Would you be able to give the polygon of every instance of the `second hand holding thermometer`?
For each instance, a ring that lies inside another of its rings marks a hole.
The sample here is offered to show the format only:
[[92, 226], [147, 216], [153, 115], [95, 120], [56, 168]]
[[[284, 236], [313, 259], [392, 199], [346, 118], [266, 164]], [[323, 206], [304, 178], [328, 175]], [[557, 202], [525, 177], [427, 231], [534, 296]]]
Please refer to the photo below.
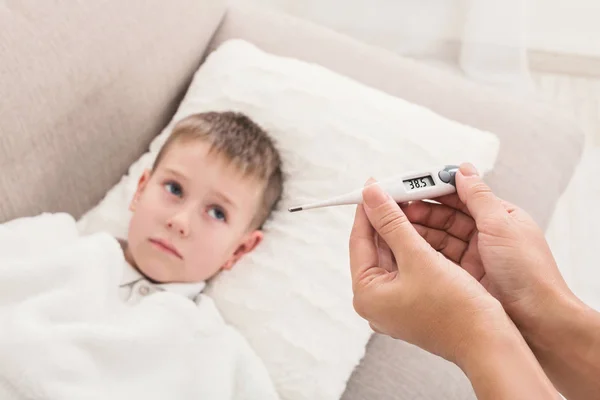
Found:
[[[399, 176], [372, 183], [378, 185], [393, 199], [398, 203], [403, 203], [416, 200], [431, 199], [456, 192], [455, 179], [455, 175], [459, 168], [457, 165], [447, 165], [440, 169], [434, 169], [417, 172], [410, 172]], [[300, 206], [288, 208], [290, 212], [333, 206], [343, 205], [358, 204], [362, 203], [362, 193], [365, 188], [361, 188], [346, 194], [320, 201]]]

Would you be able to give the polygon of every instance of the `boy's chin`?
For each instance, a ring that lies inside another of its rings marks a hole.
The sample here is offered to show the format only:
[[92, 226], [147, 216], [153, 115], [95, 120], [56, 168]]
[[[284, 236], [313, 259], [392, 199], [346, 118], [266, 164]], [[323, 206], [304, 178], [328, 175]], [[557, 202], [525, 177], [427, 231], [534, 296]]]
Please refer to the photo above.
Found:
[[218, 275], [218, 272], [208, 277], [194, 277], [170, 273], [171, 271], [167, 270], [165, 266], [158, 266], [156, 267], [142, 264], [136, 267], [139, 273], [143, 275], [146, 279], [152, 283], [157, 284], [180, 283], [197, 283], [205, 281], [212, 278], [213, 276]]
[[151, 268], [145, 268], [139, 265], [137, 267], [138, 272], [144, 276], [149, 281], [156, 284], [169, 283], [173, 282], [173, 277], [167, 275], [169, 274], [161, 273], [156, 271]]
[[156, 263], [156, 260], [144, 260], [144, 257], [140, 257], [135, 261], [134, 265], [137, 271], [145, 278], [151, 282], [157, 284], [166, 283], [170, 283], [176, 281], [177, 277], [173, 276], [164, 264]]

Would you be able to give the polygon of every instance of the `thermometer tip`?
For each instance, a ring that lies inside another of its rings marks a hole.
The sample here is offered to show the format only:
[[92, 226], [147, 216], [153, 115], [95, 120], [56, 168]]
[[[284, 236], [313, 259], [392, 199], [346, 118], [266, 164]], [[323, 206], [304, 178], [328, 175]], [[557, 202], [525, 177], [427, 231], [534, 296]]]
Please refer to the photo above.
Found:
[[287, 210], [290, 212], [295, 212], [300, 211], [304, 208], [300, 207], [292, 207]]

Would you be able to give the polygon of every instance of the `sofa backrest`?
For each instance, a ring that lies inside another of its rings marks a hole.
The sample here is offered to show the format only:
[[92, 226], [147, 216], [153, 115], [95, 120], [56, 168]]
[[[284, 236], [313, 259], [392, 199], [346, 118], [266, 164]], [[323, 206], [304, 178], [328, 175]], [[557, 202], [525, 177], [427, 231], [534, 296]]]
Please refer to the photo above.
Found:
[[92, 207], [146, 149], [150, 141], [169, 121], [202, 59], [207, 45], [225, 13], [225, 0], [134, 0], [130, 1], [108, 0], [88, 2], [42, 2], [27, 0], [16, 2], [5, 2], [0, 8], [0, 191], [0, 222], [21, 216], [47, 212], [65, 211], [77, 216]]

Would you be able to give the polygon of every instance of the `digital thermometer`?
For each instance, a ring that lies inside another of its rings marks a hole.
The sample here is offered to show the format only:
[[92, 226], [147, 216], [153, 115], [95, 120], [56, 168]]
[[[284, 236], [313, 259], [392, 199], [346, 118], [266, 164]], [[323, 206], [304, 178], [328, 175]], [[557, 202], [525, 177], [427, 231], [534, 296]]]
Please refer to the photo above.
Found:
[[[434, 169], [417, 172], [411, 172], [398, 176], [373, 183], [378, 185], [398, 203], [403, 203], [416, 200], [431, 199], [456, 192], [455, 181], [455, 175], [459, 168], [457, 165], [447, 165], [440, 169]], [[358, 204], [362, 202], [362, 192], [365, 188], [361, 188], [346, 194], [320, 201], [300, 206], [288, 208], [290, 212], [333, 206], [343, 205]]]

